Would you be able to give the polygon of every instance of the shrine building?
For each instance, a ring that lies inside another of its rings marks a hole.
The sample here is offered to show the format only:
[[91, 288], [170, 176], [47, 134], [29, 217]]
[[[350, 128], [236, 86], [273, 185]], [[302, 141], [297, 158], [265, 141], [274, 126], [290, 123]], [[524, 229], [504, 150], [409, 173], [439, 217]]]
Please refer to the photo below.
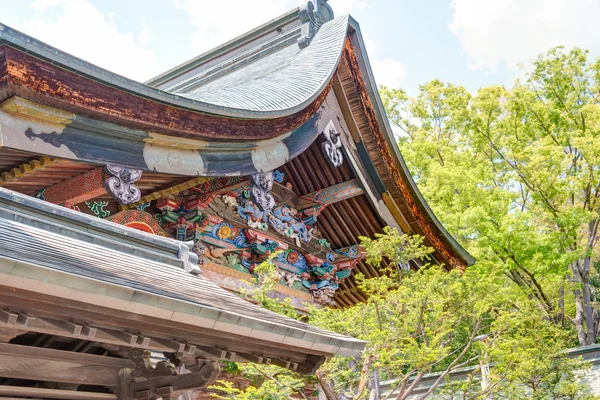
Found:
[[[421, 196], [402, 159], [380, 99], [358, 23], [349, 16], [336, 16], [326, 0], [316, 0], [289, 12], [144, 83], [123, 78], [0, 23], [0, 398], [77, 399], [176, 399], [186, 391], [206, 387], [218, 377], [220, 361], [268, 363], [309, 374], [333, 354], [359, 356], [365, 342], [322, 330], [261, 308], [239, 297], [255, 266], [274, 253], [280, 279], [273, 297], [288, 298], [301, 311], [310, 303], [326, 307], [348, 307], [367, 299], [354, 282], [354, 273], [377, 277], [381, 271], [366, 263], [357, 238], [381, 233], [386, 226], [424, 237], [424, 244], [435, 249], [429, 261], [464, 270], [474, 260], [445, 230]], [[410, 267], [418, 269], [423, 260], [412, 260]]]

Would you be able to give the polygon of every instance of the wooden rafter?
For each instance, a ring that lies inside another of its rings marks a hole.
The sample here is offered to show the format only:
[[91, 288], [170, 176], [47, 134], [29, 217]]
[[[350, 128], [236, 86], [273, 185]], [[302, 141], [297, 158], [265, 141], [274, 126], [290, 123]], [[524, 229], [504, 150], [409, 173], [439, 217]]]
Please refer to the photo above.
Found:
[[170, 187], [165, 189], [159, 190], [142, 197], [138, 202], [133, 203], [121, 206], [121, 210], [125, 210], [137, 207], [139, 205], [155, 200], [172, 195], [201, 184], [213, 178], [209, 177], [197, 177], [190, 180]]
[[6, 184], [17, 180], [23, 177], [32, 173], [54, 165], [58, 160], [54, 158], [43, 156], [38, 159], [22, 164], [18, 167], [13, 168], [7, 172], [3, 172], [0, 176], [0, 186], [4, 186]]

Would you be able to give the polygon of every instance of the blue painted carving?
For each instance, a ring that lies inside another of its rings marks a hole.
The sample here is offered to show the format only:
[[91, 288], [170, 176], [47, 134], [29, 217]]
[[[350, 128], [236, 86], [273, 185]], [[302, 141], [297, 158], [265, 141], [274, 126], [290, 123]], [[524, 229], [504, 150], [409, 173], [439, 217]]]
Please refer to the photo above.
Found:
[[305, 258], [302, 254], [295, 250], [291, 249], [280, 253], [274, 260], [274, 264], [279, 268], [289, 272], [292, 272], [299, 275], [303, 273], [310, 273], [310, 269]]
[[144, 211], [146, 208], [150, 206], [151, 202], [146, 202], [141, 204], [137, 206], [136, 205], [136, 209], [141, 210], [139, 211]]
[[248, 225], [251, 227], [263, 230], [267, 230], [268, 226], [267, 224], [268, 220], [267, 211], [263, 211], [257, 206], [252, 202], [248, 200], [244, 200], [241, 205], [237, 205], [237, 214], [242, 218], [246, 220]]
[[321, 289], [325, 287], [329, 287], [335, 290], [339, 289], [339, 284], [333, 283], [328, 280], [322, 280], [314, 282], [309, 281], [307, 280], [303, 280], [302, 283], [307, 289], [312, 290], [316, 290]]
[[358, 258], [360, 255], [360, 248], [358, 244], [356, 244], [342, 249], [338, 249], [334, 250], [334, 252], [348, 258]]
[[[212, 238], [235, 246], [238, 248], [244, 248], [249, 247], [245, 236], [243, 230], [235, 228], [234, 226], [230, 224], [225, 222], [220, 223], [215, 225], [209, 235]], [[236, 236], [226, 236], [222, 234], [225, 226]], [[216, 242], [210, 241], [214, 244]]]
[[288, 229], [291, 228], [294, 234], [304, 242], [309, 242], [312, 238], [309, 228], [301, 221], [294, 218], [294, 217], [290, 208], [283, 206], [279, 206], [272, 210], [272, 214], [269, 219], [271, 226], [279, 233], [289, 236], [291, 236]]
[[275, 170], [273, 173], [273, 178], [276, 182], [281, 183], [283, 183], [285, 175], [284, 173], [278, 170]]

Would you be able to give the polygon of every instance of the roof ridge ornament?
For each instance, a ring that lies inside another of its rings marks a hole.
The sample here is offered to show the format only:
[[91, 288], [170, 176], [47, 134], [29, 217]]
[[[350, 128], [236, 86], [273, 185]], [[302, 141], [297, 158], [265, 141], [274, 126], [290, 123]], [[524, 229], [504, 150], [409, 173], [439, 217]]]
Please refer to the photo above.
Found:
[[324, 23], [334, 19], [334, 13], [331, 7], [328, 3], [328, 0], [309, 0], [305, 5], [300, 8], [299, 13], [299, 17], [302, 23], [301, 30], [301, 37], [296, 41], [301, 49], [307, 47], [316, 34], [319, 29]]

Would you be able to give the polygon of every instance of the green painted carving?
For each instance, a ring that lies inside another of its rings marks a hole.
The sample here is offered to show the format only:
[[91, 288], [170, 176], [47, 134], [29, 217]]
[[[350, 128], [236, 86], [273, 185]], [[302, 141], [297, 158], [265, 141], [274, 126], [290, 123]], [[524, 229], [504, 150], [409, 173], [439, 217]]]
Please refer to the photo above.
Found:
[[42, 188], [36, 192], [34, 197], [39, 198], [37, 199], [45, 200], [45, 196], [44, 193], [47, 188]]
[[318, 240], [320, 241], [318, 241], [321, 246], [329, 248], [331, 247], [331, 244], [324, 238], [320, 239]]
[[88, 202], [86, 201], [85, 203], [94, 214], [95, 215], [100, 218], [105, 218], [109, 216], [110, 216], [110, 211], [103, 209], [108, 205], [108, 201], [102, 201]]

